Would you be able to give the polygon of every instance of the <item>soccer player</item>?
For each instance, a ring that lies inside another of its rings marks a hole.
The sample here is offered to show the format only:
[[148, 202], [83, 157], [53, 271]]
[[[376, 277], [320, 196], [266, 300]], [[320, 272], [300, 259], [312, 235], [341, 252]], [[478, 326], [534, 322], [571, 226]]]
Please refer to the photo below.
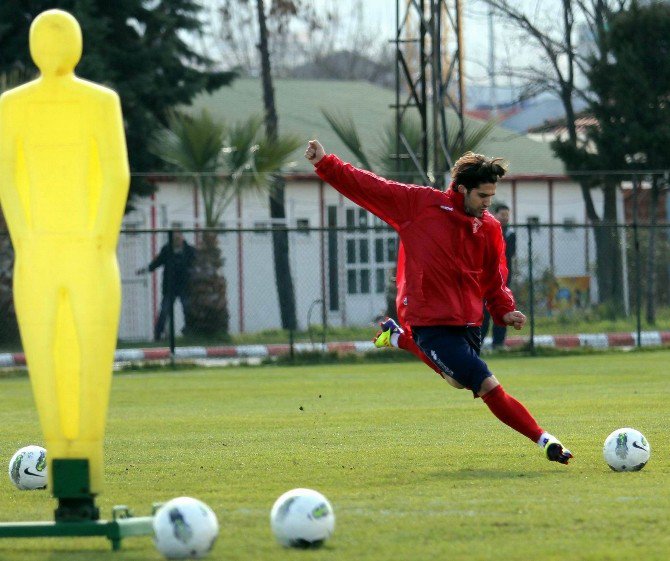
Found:
[[550, 461], [566, 464], [573, 456], [555, 437], [542, 429], [524, 406], [506, 392], [479, 355], [481, 343], [480, 329], [484, 299], [493, 319], [497, 324], [523, 328], [526, 316], [516, 309], [513, 295], [507, 286], [507, 271], [504, 240], [500, 223], [487, 212], [496, 191], [496, 182], [507, 171], [502, 160], [468, 152], [454, 164], [451, 183], [447, 192], [387, 180], [343, 162], [333, 154], [326, 155], [324, 148], [317, 140], [310, 140], [304, 155], [314, 166], [317, 174], [342, 194], [386, 222], [399, 233], [400, 241], [396, 278], [398, 293], [396, 301], [400, 326], [390, 319], [383, 323], [376, 345], [397, 346], [414, 353], [455, 388], [467, 388], [480, 397], [498, 419], [540, 446]]

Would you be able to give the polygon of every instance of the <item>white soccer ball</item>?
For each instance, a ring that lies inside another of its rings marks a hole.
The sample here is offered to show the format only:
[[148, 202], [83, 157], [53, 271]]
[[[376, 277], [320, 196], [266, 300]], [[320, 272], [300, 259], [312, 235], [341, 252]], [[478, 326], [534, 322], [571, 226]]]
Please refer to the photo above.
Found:
[[617, 471], [639, 471], [644, 467], [650, 458], [651, 448], [649, 443], [641, 433], [633, 428], [626, 427], [615, 430], [609, 435], [605, 441], [603, 449], [604, 459], [612, 470]]
[[282, 494], [276, 501], [271, 509], [270, 518], [272, 531], [279, 543], [286, 547], [305, 548], [319, 548], [332, 535], [335, 525], [335, 517], [333, 509], [328, 500], [320, 493], [311, 489], [297, 488]]
[[20, 449], [14, 454], [9, 463], [9, 476], [13, 484], [20, 490], [33, 490], [46, 488], [48, 480], [47, 473], [47, 469], [46, 450], [40, 446], [30, 445]]
[[204, 503], [196, 499], [188, 497], [180, 497], [171, 500], [162, 505], [155, 514], [153, 519], [154, 543], [159, 552], [169, 559], [204, 558], [213, 547], [219, 532], [218, 520], [211, 508]]

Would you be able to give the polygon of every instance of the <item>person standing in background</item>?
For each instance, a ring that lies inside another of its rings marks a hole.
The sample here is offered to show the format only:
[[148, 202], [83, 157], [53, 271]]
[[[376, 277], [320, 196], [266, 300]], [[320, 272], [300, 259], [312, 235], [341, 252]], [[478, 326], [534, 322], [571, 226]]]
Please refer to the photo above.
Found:
[[[516, 234], [513, 229], [509, 226], [510, 214], [510, 208], [505, 204], [500, 203], [495, 209], [494, 216], [501, 224], [506, 247], [505, 252], [508, 272], [507, 283], [507, 287], [511, 286], [514, 264], [516, 253]], [[506, 336], [507, 326], [494, 324], [492, 330], [492, 349], [498, 349], [504, 347]], [[491, 322], [491, 316], [484, 305], [484, 317], [481, 330], [481, 338], [483, 342], [487, 335]]]
[[176, 227], [172, 232], [172, 244], [166, 243], [161, 249], [158, 255], [152, 260], [148, 266], [137, 270], [136, 274], [140, 275], [152, 272], [159, 267], [163, 267], [162, 287], [162, 298], [160, 311], [154, 326], [154, 340], [159, 341], [163, 335], [166, 321], [176, 299], [179, 298], [186, 319], [188, 308], [191, 270], [195, 260], [195, 248], [187, 243], [180, 229]]

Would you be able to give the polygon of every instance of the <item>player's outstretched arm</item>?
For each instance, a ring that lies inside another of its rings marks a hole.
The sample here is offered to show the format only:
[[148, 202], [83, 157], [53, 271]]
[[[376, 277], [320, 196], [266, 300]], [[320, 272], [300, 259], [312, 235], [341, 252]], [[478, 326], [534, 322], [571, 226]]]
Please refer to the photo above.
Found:
[[305, 152], [305, 156], [307, 160], [314, 165], [318, 164], [318, 163], [325, 155], [325, 151], [323, 147], [318, 140], [314, 139], [309, 141]]
[[318, 176], [356, 204], [371, 212], [396, 229], [400, 223], [410, 220], [415, 207], [415, 199], [422, 195], [426, 195], [428, 191], [424, 189], [413, 189], [407, 185], [380, 177], [369, 171], [360, 169], [342, 161], [333, 155], [326, 156], [326, 152], [318, 140], [309, 140], [305, 153], [306, 159], [315, 166], [315, 170]]

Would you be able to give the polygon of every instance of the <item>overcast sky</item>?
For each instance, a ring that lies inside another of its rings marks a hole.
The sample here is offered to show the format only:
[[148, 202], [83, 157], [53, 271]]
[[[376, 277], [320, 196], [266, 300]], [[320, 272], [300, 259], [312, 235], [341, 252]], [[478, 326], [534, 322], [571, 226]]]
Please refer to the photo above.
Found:
[[[342, 43], [338, 48], [352, 48], [346, 41], [352, 36], [347, 31], [359, 25], [370, 33], [380, 43], [389, 42], [396, 36], [396, 0], [309, 0], [310, 4], [324, 14], [329, 10], [338, 12], [342, 21], [339, 31]], [[465, 59], [464, 68], [467, 84], [488, 85], [489, 48], [488, 7], [484, 0], [461, 0], [463, 9], [463, 20], [465, 44], [464, 49]], [[539, 53], [527, 39], [520, 40], [518, 32], [498, 22], [495, 26], [494, 44], [496, 56], [496, 64], [500, 69], [512, 56], [516, 62], [525, 64], [538, 59]], [[560, 10], [560, 2], [556, 0], [514, 0], [514, 4], [523, 8], [532, 20], [541, 22], [556, 21], [556, 9]], [[501, 71], [497, 79], [497, 86], [510, 86], [509, 78]], [[406, 11], [406, 0], [402, 0], [401, 17]], [[202, 0], [204, 4], [215, 5], [217, 0]], [[266, 0], [266, 10], [271, 4], [272, 0]], [[453, 7], [455, 0], [448, 0], [448, 5]]]
[[[487, 73], [489, 54], [488, 7], [483, 0], [462, 0], [464, 36], [465, 70], [469, 82], [483, 85], [488, 83]], [[396, 33], [396, 0], [364, 0], [362, 3], [365, 26], [373, 30], [377, 36], [392, 40]], [[507, 57], [509, 52], [513, 51], [517, 60], [538, 55], [532, 49], [520, 50], [514, 48], [515, 42], [510, 29], [505, 29], [499, 23], [494, 30], [494, 47], [499, 62]], [[542, 17], [542, 10], [550, 9], [551, 5], [561, 6], [554, 0], [516, 0], [516, 4], [522, 7], [533, 17]], [[313, 0], [314, 5], [326, 9], [336, 5], [343, 16], [351, 12], [357, 4], [357, 0]], [[506, 85], [502, 77], [498, 79], [498, 85]], [[447, 5], [454, 6], [454, 1], [450, 0]], [[405, 7], [401, 11], [401, 17], [405, 12]]]

